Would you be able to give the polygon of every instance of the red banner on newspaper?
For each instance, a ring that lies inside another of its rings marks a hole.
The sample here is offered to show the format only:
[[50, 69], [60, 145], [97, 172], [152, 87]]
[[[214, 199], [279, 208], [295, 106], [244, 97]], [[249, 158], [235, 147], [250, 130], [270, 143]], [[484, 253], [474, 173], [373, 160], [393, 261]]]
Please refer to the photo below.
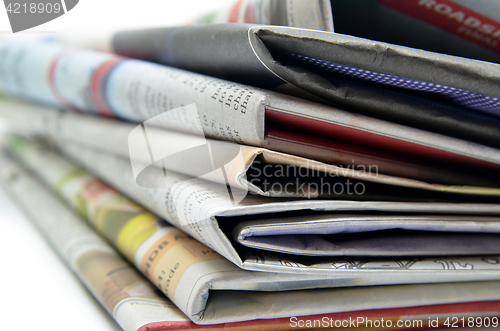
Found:
[[500, 23], [492, 19], [474, 11], [464, 6], [449, 0], [408, 0], [404, 1], [396, 0], [378, 0], [383, 4], [393, 9], [413, 17], [459, 37], [475, 43], [500, 54]]

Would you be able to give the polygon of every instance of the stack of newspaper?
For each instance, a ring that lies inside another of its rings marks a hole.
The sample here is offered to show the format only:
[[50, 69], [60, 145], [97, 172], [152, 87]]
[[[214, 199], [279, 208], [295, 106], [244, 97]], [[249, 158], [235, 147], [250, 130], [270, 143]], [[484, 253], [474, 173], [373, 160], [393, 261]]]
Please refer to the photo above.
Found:
[[0, 46], [0, 117], [11, 122], [11, 131], [2, 140], [0, 183], [13, 195], [98, 300], [125, 330], [195, 329], [276, 330], [345, 327], [410, 328], [452, 325], [455, 317], [461, 326], [498, 326], [500, 304], [500, 65], [332, 33], [329, 2], [286, 1], [259, 1], [239, 2], [228, 11], [228, 21], [243, 21], [250, 16], [254, 23], [293, 25], [298, 27], [228, 23], [118, 32], [108, 43], [109, 52], [72, 48], [60, 42], [19, 38], [4, 39]]

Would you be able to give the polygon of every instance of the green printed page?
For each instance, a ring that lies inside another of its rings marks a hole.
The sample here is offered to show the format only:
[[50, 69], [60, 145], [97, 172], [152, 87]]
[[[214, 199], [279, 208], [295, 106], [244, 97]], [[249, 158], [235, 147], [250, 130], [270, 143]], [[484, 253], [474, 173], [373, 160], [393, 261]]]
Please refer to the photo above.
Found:
[[37, 169], [43, 171], [35, 171], [65, 200], [85, 219], [89, 221], [96, 229], [125, 255], [129, 261], [134, 262], [134, 257], [139, 246], [165, 224], [154, 215], [94, 177], [88, 174], [80, 168], [59, 158], [55, 158], [53, 150], [39, 142], [35, 142], [18, 136], [10, 136], [7, 141], [11, 149], [24, 164], [37, 165]]
[[[174, 301], [178, 282], [190, 267], [199, 263], [220, 260], [224, 260], [231, 270], [238, 268], [211, 249], [174, 227], [170, 226], [166, 222], [124, 196], [97, 178], [92, 176], [60, 155], [52, 148], [41, 142], [10, 135], [7, 140], [8, 146], [18, 158], [66, 201], [110, 242], [166, 295]], [[171, 279], [163, 276], [175, 269], [175, 276]]]

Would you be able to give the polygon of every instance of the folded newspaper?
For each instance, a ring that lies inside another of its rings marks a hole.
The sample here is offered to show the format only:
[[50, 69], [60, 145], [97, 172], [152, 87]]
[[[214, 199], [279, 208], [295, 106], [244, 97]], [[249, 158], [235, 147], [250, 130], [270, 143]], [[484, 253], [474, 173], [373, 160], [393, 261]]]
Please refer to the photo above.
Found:
[[[122, 190], [157, 214], [163, 217], [245, 269], [297, 273], [332, 273], [344, 269], [363, 275], [374, 269], [379, 269], [382, 263], [391, 274], [402, 276], [404, 272], [406, 281], [419, 281], [411, 278], [407, 271], [419, 272], [418, 280], [423, 280], [423, 270], [431, 272], [433, 281], [437, 279], [437, 271], [464, 269], [460, 267], [448, 267], [432, 258], [411, 258], [403, 262], [392, 259], [370, 263], [352, 257], [352, 264], [332, 257], [318, 260], [291, 255], [279, 256], [268, 254], [263, 251], [246, 251], [234, 246], [231, 239], [234, 225], [242, 221], [256, 221], [268, 219], [280, 219], [284, 226], [293, 217], [305, 215], [321, 224], [320, 215], [330, 215], [323, 220], [325, 224], [334, 222], [334, 216], [366, 214], [360, 219], [358, 231], [362, 232], [368, 229], [362, 221], [383, 220], [387, 212], [402, 216], [406, 215], [423, 216], [426, 220], [414, 219], [414, 226], [428, 230], [437, 229], [430, 225], [431, 221], [445, 220], [444, 215], [471, 215], [469, 220], [481, 215], [492, 216], [498, 215], [499, 204], [408, 203], [400, 202], [323, 200], [272, 200], [268, 198], [248, 195], [238, 203], [231, 199], [225, 186], [209, 183], [200, 179], [184, 178], [171, 173], [167, 174], [173, 184], [166, 188], [149, 189], [138, 186], [133, 179], [129, 160], [68, 142], [64, 144], [57, 143], [59, 147], [78, 162]], [[485, 268], [498, 276], [496, 265], [490, 266], [484, 263], [484, 257], [462, 257], [459, 263], [467, 269], [479, 270]], [[385, 255], [399, 256], [406, 255], [396, 246], [388, 247]], [[429, 249], [436, 255], [440, 255], [440, 241], [435, 240]], [[268, 231], [269, 239], [280, 234], [280, 229], [275, 227], [273, 231]], [[307, 224], [302, 227], [304, 234], [315, 234]], [[452, 245], [458, 248], [461, 240], [468, 243], [467, 234], [463, 232], [464, 237]], [[461, 223], [464, 228], [456, 227], [454, 231], [470, 231], [465, 224]], [[385, 229], [392, 229], [391, 221], [386, 219]], [[494, 242], [499, 235], [487, 234]], [[154, 182], [160, 179], [156, 176], [151, 176], [150, 180]], [[481, 225], [472, 221], [478, 230]], [[289, 225], [287, 231], [292, 231], [293, 226]], [[496, 244], [489, 248], [495, 250]], [[448, 223], [442, 222], [441, 227]], [[345, 254], [359, 256], [359, 254]]]
[[[120, 256], [113, 251], [107, 242], [102, 239], [78, 218], [31, 175], [1, 152], [0, 157], [1, 170], [0, 183], [16, 200], [50, 242], [57, 252], [82, 280], [87, 287], [115, 319], [125, 331], [170, 330], [200, 330], [200, 326], [193, 323], [169, 300], [154, 292], [154, 287]], [[362, 310], [339, 313], [276, 319], [258, 320], [211, 326], [213, 327], [244, 331], [259, 330], [270, 330], [307, 329], [347, 326], [355, 321], [357, 327], [370, 327], [384, 324], [389, 329], [393, 324], [409, 327], [436, 326], [445, 324], [447, 318], [473, 315], [477, 317], [483, 316], [492, 326], [498, 325], [498, 320], [489, 316], [496, 314], [500, 311], [500, 301], [482, 301], [454, 304], [436, 305], [386, 309]], [[485, 287], [491, 285], [484, 282]], [[434, 315], [440, 311], [439, 317]]]
[[[3, 153], [0, 153], [0, 184], [13, 196], [58, 253], [124, 330], [200, 330], [200, 326], [193, 323], [169, 300], [155, 291], [153, 284], [139, 274], [135, 268], [129, 264], [104, 240], [79, 219], [34, 177]], [[324, 328], [337, 325], [345, 325], [354, 319], [359, 327], [381, 324], [383, 320], [402, 325], [410, 316], [417, 324], [412, 325], [422, 326], [429, 322], [428, 317], [437, 309], [443, 312], [442, 316], [456, 316], [473, 313], [477, 316], [488, 316], [500, 310], [500, 301], [491, 301], [403, 308], [367, 310], [288, 318], [260, 320], [245, 322], [228, 323], [211, 327], [225, 328], [233, 330], [293, 330], [300, 324], [302, 329], [314, 328], [305, 326], [307, 321], [312, 321], [312, 326], [319, 325]], [[120, 216], [108, 214], [108, 221], [120, 222]], [[435, 319], [435, 326], [443, 322]], [[362, 320], [357, 319], [362, 316]]]
[[66, 207], [30, 174], [2, 152], [0, 152], [0, 184], [13, 196], [69, 267], [73, 270], [92, 293], [113, 317], [124, 330], [137, 330], [142, 327], [159, 321], [171, 326], [180, 326], [187, 330], [193, 328], [194, 324], [190, 324], [189, 320], [168, 300], [155, 291], [155, 287], [132, 266], [125, 261], [106, 241], [94, 232], [70, 210]]
[[[367, 202], [317, 200], [307, 201], [271, 200], [254, 196], [248, 196], [235, 206], [225, 186], [170, 173], [171, 187], [148, 189], [137, 186], [133, 179], [129, 161], [106, 153], [97, 151], [65, 141], [60, 147], [79, 161], [178, 227], [243, 268], [253, 270], [307, 274], [365, 277], [366, 284], [387, 283], [388, 279], [384, 274], [391, 275], [390, 283], [436, 281], [491, 279], [499, 277], [498, 264], [489, 264], [491, 254], [498, 254], [498, 217], [500, 205], [475, 204]], [[60, 159], [54, 152], [24, 143], [15, 144], [18, 139], [13, 139], [17, 151], [39, 171], [53, 168], [65, 174], [76, 172], [75, 167]], [[237, 241], [247, 243], [256, 238], [258, 248], [274, 251], [292, 250], [311, 241], [310, 248], [315, 246], [326, 248], [327, 235], [336, 232], [359, 232], [369, 234], [365, 238], [345, 237], [330, 246], [328, 252], [294, 251], [299, 254], [283, 256], [261, 250], [246, 250], [231, 241], [234, 230]], [[400, 233], [382, 233], [380, 237], [369, 235], [378, 233], [373, 230], [389, 230], [399, 228]], [[302, 257], [300, 255], [327, 255], [331, 256], [315, 259]], [[464, 255], [456, 260], [447, 261], [446, 255]], [[355, 256], [377, 256], [370, 260], [358, 260]], [[373, 245], [382, 240], [387, 242], [374, 250]], [[307, 215], [309, 219], [301, 224], [299, 215]], [[382, 264], [384, 272], [373, 274], [369, 271], [380, 269]], [[441, 256], [438, 260], [416, 254]], [[400, 256], [401, 258], [387, 258], [380, 260], [380, 256]], [[485, 255], [481, 257], [469, 256], [472, 252]], [[266, 237], [262, 237], [262, 229], [267, 226]], [[427, 245], [426, 252], [421, 251], [422, 242]], [[258, 243], [259, 239], [267, 239], [268, 243]], [[151, 180], [157, 181], [162, 179], [152, 175]], [[396, 217], [388, 217], [386, 213], [393, 213]], [[403, 219], [406, 225], [396, 225]], [[288, 246], [282, 246], [284, 236]], [[302, 236], [298, 235], [297, 229], [301, 229]], [[269, 241], [273, 242], [274, 247], [269, 247]], [[349, 260], [340, 260], [343, 255]], [[233, 230], [240, 223], [240, 229]]]
[[454, 0], [373, 0], [355, 1], [331, 0], [332, 10], [335, 16], [335, 32], [428, 50], [432, 51], [500, 63], [500, 2], [496, 1]]
[[[296, 99], [289, 102], [281, 95], [265, 91], [264, 111], [248, 102], [260, 90], [251, 88], [246, 98], [236, 93], [243, 87], [222, 81], [204, 83], [171, 71], [169, 88], [175, 79], [200, 93], [215, 86], [214, 95], [235, 102], [247, 112], [257, 108], [257, 130], [240, 134], [234, 121], [224, 129], [227, 112], [213, 121], [188, 105], [148, 120], [149, 111], [173, 109], [171, 97], [162, 95], [157, 82], [126, 81], [147, 67], [138, 66], [113, 82], [113, 76], [126, 60], [53, 47], [38, 47], [53, 59], [43, 64], [21, 43], [0, 48], [0, 88], [32, 100], [109, 115], [125, 109], [125, 118], [145, 122], [139, 126], [32, 106], [15, 106], [9, 101], [0, 104], [0, 113], [30, 131], [51, 136], [62, 151], [174, 223], [176, 229], [40, 143], [10, 135], [8, 148], [134, 264], [195, 323], [238, 330], [264, 330], [344, 326], [343, 322], [365, 315], [360, 326], [373, 327], [373, 321], [395, 321], [425, 319], [422, 326], [436, 327], [448, 316], [491, 316], [500, 313], [498, 297], [500, 225], [499, 206], [494, 198], [471, 199], [468, 204], [316, 200], [309, 204], [289, 198], [332, 198], [297, 181], [291, 194], [255, 184], [247, 178], [284, 165], [296, 169], [342, 171], [343, 180], [337, 179], [329, 184], [377, 183], [370, 192], [376, 191], [380, 183], [427, 190], [498, 196], [498, 183], [488, 180], [499, 168], [495, 149], [438, 135], [392, 127], [388, 136], [376, 127], [390, 124], [368, 118], [359, 126], [358, 117], [340, 112], [340, 126], [349, 129], [330, 135], [339, 124], [324, 126], [330, 119], [313, 103]], [[109, 245], [90, 230], [23, 169], [0, 153], [0, 181], [36, 221], [73, 269], [123, 328], [132, 330], [199, 329], [131, 267]], [[432, 130], [450, 134], [452, 125], [471, 118], [471, 122], [460, 128], [468, 139], [498, 147], [490, 127], [498, 126], [499, 98], [437, 84], [441, 99], [430, 104], [418, 95], [400, 95], [400, 102], [409, 102], [407, 109], [425, 109], [423, 127], [429, 124], [429, 115], [449, 116]], [[225, 21], [262, 20], [279, 5], [286, 9], [287, 17], [271, 17], [290, 25], [328, 22], [327, 0], [309, 3], [300, 0], [270, 1], [236, 1]], [[303, 60], [307, 78], [314, 65], [329, 68], [318, 74], [332, 83], [370, 95], [371, 87], [326, 74], [334, 70], [375, 81], [402, 78], [374, 73], [276, 49], [281, 42], [270, 37], [268, 51], [280, 62], [293, 70]], [[263, 145], [341, 165], [335, 166], [273, 151], [207, 139], [203, 135], [241, 142], [247, 139]], [[156, 56], [164, 33], [162, 29], [140, 35], [145, 52], [135, 56]], [[349, 164], [380, 166], [392, 175], [413, 174], [406, 178], [366, 173], [341, 167]], [[420, 90], [414, 86], [424, 84], [427, 91], [433, 83], [409, 80], [404, 88]], [[397, 155], [412, 146], [411, 156], [426, 156], [426, 162]], [[389, 152], [354, 148], [361, 141], [368, 146], [385, 147]], [[420, 283], [441, 282], [448, 283], [362, 287], [368, 285]], [[126, 89], [109, 92], [118, 80], [126, 83]], [[459, 160], [463, 171], [449, 171], [449, 165]], [[238, 269], [210, 248], [214, 249], [242, 268], [266, 273]], [[408, 200], [404, 192], [391, 188], [401, 201]], [[471, 164], [481, 176], [464, 174]], [[201, 160], [189, 158], [195, 151], [208, 156]], [[434, 178], [442, 179], [446, 185], [421, 182]], [[431, 159], [449, 164], [433, 169]], [[191, 134], [162, 130], [157, 127], [176, 128]], [[381, 194], [363, 194], [362, 199], [381, 198]], [[177, 229], [182, 229], [211, 248], [204, 246]], [[34, 91], [44, 78], [51, 84]], [[440, 310], [441, 314], [432, 321], [428, 313]], [[325, 98], [343, 104], [335, 93]], [[281, 199], [247, 196], [248, 192]], [[267, 87], [280, 83], [269, 78]], [[332, 162], [332, 158], [344, 155], [344, 160]], [[290, 177], [273, 183], [288, 184]], [[373, 132], [380, 137], [370, 145]], [[174, 155], [169, 159], [159, 159], [158, 155]], [[429, 201], [436, 196], [423, 191]], [[229, 167], [224, 163], [236, 154]], [[407, 195], [421, 199], [415, 191]], [[259, 318], [271, 319], [234, 323]], [[282, 318], [319, 313], [321, 315]], [[315, 99], [292, 89], [293, 93]], [[480, 125], [490, 126], [480, 133]], [[69, 221], [59, 228], [61, 220]]]
[[[500, 188], [488, 187], [492, 185], [500, 186], [495, 180], [488, 176], [471, 175], [451, 170], [406, 164], [402, 161], [390, 163], [382, 159], [365, 157], [367, 164], [356, 166], [337, 166], [270, 150], [206, 138], [202, 135], [187, 134], [157, 127], [147, 121], [144, 127], [120, 121], [70, 112], [62, 112], [56, 109], [34, 105], [10, 99], [2, 99], [0, 103], [0, 117], [7, 120], [18, 129], [50, 137], [55, 140], [62, 141], [68, 140], [132, 159], [135, 179], [144, 186], [142, 179], [149, 171], [161, 176], [162, 168], [189, 176], [198, 177], [228, 185], [233, 189], [238, 189], [265, 196], [278, 197], [328, 198], [361, 200], [426, 201], [499, 202]], [[197, 112], [193, 104], [169, 112]], [[400, 173], [403, 177], [383, 175], [384, 169]], [[213, 171], [219, 168], [224, 171], [223, 177]], [[355, 155], [345, 153], [344, 158], [359, 156]], [[426, 178], [428, 182], [412, 178]]]
[[[500, 300], [499, 281], [468, 283], [431, 284], [359, 287], [396, 280], [400, 282], [432, 282], [446, 279], [466, 280], [473, 270], [459, 272], [448, 270], [446, 278], [436, 270], [430, 272], [422, 271], [405, 273], [405, 279], [395, 273], [375, 272], [365, 275], [347, 272], [342, 275], [333, 273], [322, 275], [243, 271], [207, 247], [192, 239], [184, 233], [168, 225], [97, 179], [85, 173], [49, 149], [23, 138], [10, 138], [12, 151], [41, 178], [43, 182], [53, 189], [77, 211], [131, 261], [194, 322], [204, 324], [250, 320], [258, 318], [274, 318], [327, 313], [365, 309], [402, 307], [449, 303]], [[491, 256], [481, 258], [432, 261], [420, 260], [427, 265], [432, 263], [467, 268], [474, 263], [475, 273], [482, 280], [495, 279], [498, 272], [486, 266], [498, 264], [498, 257]], [[33, 211], [41, 202], [40, 197], [45, 197], [32, 182], [29, 187], [23, 186], [24, 191], [34, 186], [28, 201], [39, 204], [32, 207]], [[198, 223], [197, 232], [204, 232], [210, 229]], [[64, 236], [73, 240], [76, 236]], [[368, 298], [379, 297], [377, 301]]]
[[[354, 36], [443, 53], [500, 63], [500, 5], [497, 1], [453, 0], [367, 0], [355, 1], [334, 0], [330, 1], [298, 0], [247, 0], [243, 1], [237, 0], [230, 5], [196, 19], [194, 24], [211, 23], [227, 23], [231, 22], [289, 26], [329, 31], [333, 31], [333, 23], [337, 33]], [[331, 21], [334, 14], [335, 22]]]
[[[500, 110], [500, 65], [491, 63], [452, 56], [329, 32], [288, 27], [226, 24], [213, 25], [163, 28], [119, 32], [112, 38], [110, 48], [118, 54], [155, 61], [180, 68], [255, 86], [269, 87], [287, 83], [348, 110], [406, 125], [498, 147], [500, 143], [498, 127]], [[296, 89], [291, 89], [291, 93], [296, 94]]]
[[[168, 67], [136, 60], [128, 60], [104, 53], [66, 49], [58, 44], [29, 42], [15, 38], [0, 45], [0, 89], [8, 93], [55, 106], [65, 106], [103, 115], [113, 115], [136, 122], [149, 121], [144, 125], [156, 125], [175, 130], [180, 130], [200, 135], [200, 126], [207, 137], [267, 148], [342, 166], [364, 166], [374, 163], [382, 168], [384, 173], [427, 180], [432, 171], [415, 171], [414, 167], [427, 168], [452, 168], [469, 174], [471, 167], [493, 179], [500, 166], [500, 151], [494, 148], [343, 111], [339, 109], [282, 94]], [[195, 112], [171, 110], [193, 103], [197, 106]], [[489, 132], [488, 127], [481, 127], [481, 132]], [[499, 132], [496, 125], [492, 132]], [[377, 100], [386, 100], [378, 95]], [[499, 184], [491, 182], [492, 187]]]
[[247, 23], [271, 25], [290, 26], [328, 31], [333, 31], [333, 20], [330, 0], [235, 0], [231, 4], [195, 19], [192, 23], [196, 24], [219, 23]]
[[[218, 8], [214, 8], [209, 12], [197, 17], [192, 17], [186, 21], [186, 25], [216, 23], [246, 23], [272, 25], [291, 26], [328, 31], [333, 31], [333, 21], [330, 0], [235, 0]], [[87, 31], [82, 31], [66, 33], [59, 30], [56, 39], [63, 42], [68, 45], [109, 51], [109, 38], [116, 32], [114, 29], [108, 30], [104, 27], [100, 27], [98, 34]]]

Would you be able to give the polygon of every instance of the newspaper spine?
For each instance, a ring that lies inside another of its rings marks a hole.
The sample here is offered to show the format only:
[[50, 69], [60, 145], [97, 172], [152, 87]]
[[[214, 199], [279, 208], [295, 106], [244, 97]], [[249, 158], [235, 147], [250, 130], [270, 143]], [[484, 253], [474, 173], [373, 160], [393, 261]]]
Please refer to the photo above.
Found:
[[[110, 116], [118, 116], [128, 120], [142, 122], [167, 111], [190, 104], [195, 103], [198, 109], [197, 116], [172, 116], [161, 124], [168, 128], [192, 132], [200, 121], [206, 136], [253, 145], [261, 145], [264, 138], [264, 108], [269, 93], [252, 87], [178, 69], [137, 60], [129, 60], [100, 52], [66, 49], [57, 45], [46, 43], [29, 43], [17, 41], [3, 43], [0, 47], [0, 89], [11, 94], [60, 107], [74, 108], [87, 112]], [[32, 54], [43, 54], [41, 60]]]

